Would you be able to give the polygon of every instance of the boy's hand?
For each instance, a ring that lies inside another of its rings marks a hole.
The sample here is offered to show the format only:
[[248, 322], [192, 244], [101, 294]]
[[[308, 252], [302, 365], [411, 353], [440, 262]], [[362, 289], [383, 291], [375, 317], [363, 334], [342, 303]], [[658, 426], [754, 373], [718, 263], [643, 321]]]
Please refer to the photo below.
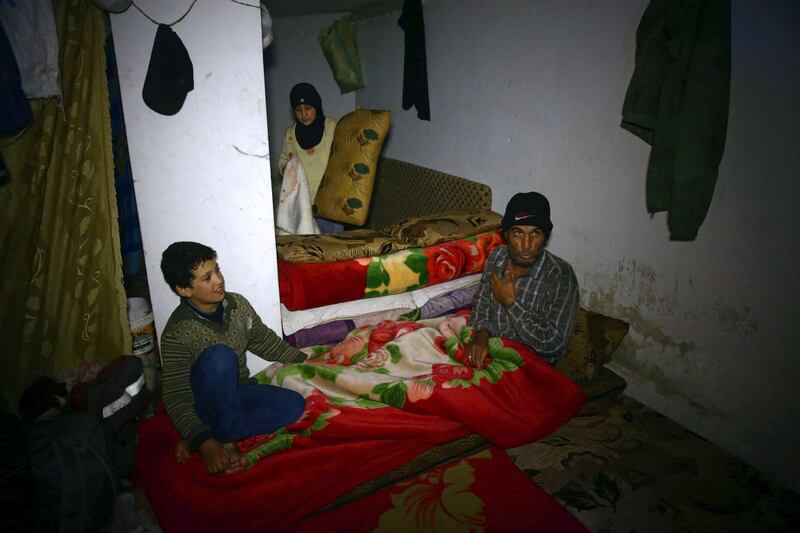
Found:
[[319, 353], [315, 353], [307, 353], [307, 358], [305, 361], [310, 363], [313, 362], [327, 362], [330, 358], [330, 352]]
[[186, 463], [190, 458], [190, 452], [188, 448], [188, 445], [185, 440], [181, 440], [176, 446], [174, 452], [175, 459], [179, 463]]
[[201, 445], [200, 451], [203, 461], [208, 472], [213, 475], [219, 475], [225, 472], [230, 467], [230, 458], [227, 452], [224, 450], [223, 445], [213, 438], [210, 438]]

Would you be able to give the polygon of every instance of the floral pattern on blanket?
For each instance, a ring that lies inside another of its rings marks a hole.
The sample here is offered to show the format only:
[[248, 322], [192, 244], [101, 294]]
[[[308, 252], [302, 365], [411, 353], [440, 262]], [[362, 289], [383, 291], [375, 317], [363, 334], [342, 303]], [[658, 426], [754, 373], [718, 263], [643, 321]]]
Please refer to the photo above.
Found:
[[252, 436], [237, 443], [240, 452], [247, 462], [247, 468], [251, 467], [259, 460], [291, 447], [300, 448], [307, 445], [312, 431], [318, 431], [324, 429], [328, 424], [329, 419], [340, 414], [339, 410], [333, 407], [324, 395], [315, 390], [306, 400], [306, 408], [298, 421], [271, 434]]
[[422, 322], [398, 321], [384, 321], [374, 326], [353, 330], [343, 341], [333, 346], [320, 345], [305, 349], [311, 353], [310, 362], [282, 366], [274, 365], [260, 375], [259, 381], [293, 389], [309, 398], [321, 392], [332, 405], [366, 408], [379, 408], [389, 406], [404, 408], [408, 402], [415, 403], [432, 397], [437, 389], [463, 388], [479, 385], [482, 379], [494, 384], [507, 372], [513, 372], [522, 365], [522, 359], [516, 350], [505, 347], [500, 339], [492, 338], [489, 345], [490, 357], [485, 369], [476, 369], [467, 365], [464, 346], [472, 342], [472, 331], [465, 316], [454, 316]]
[[290, 448], [302, 448], [308, 445], [312, 432], [324, 429], [331, 418], [340, 414], [338, 407], [365, 409], [394, 408], [423, 412], [428, 409], [415, 407], [435, 397], [438, 390], [469, 389], [483, 383], [497, 384], [506, 373], [514, 373], [525, 364], [517, 349], [505, 346], [500, 338], [491, 338], [489, 342], [489, 357], [484, 368], [477, 369], [467, 365], [465, 346], [472, 342], [472, 330], [465, 315], [458, 314], [419, 322], [386, 320], [374, 326], [354, 330], [337, 345], [316, 345], [303, 350], [310, 354], [306, 362], [286, 365], [272, 365], [256, 376], [259, 383], [276, 385], [296, 390], [306, 398], [306, 410], [297, 422], [272, 434], [255, 436], [239, 443], [239, 448], [250, 467], [262, 458]]
[[278, 273], [281, 303], [290, 311], [309, 309], [343, 302], [406, 292], [473, 274], [480, 273], [490, 252], [504, 242], [501, 231], [491, 231], [430, 246], [409, 248], [386, 254], [357, 258], [330, 263], [294, 263], [278, 260]]
[[457, 240], [422, 248], [413, 248], [396, 252], [392, 254], [377, 256], [363, 260], [368, 263], [365, 294], [366, 298], [400, 293], [470, 275], [481, 271], [489, 252], [504, 242], [500, 232], [489, 232]]
[[391, 508], [382, 514], [376, 531], [416, 531], [422, 523], [427, 531], [481, 531], [486, 525], [484, 510], [485, 502], [475, 493], [472, 487], [475, 481], [475, 468], [471, 462], [483, 459], [491, 459], [491, 452], [487, 450], [466, 459], [460, 460], [444, 469], [433, 470], [414, 479], [398, 484], [399, 491], [391, 495]]
[[410, 248], [421, 248], [496, 230], [500, 227], [502, 216], [490, 210], [463, 209], [439, 214], [405, 219], [393, 224], [382, 232], [363, 228], [349, 230], [340, 233], [311, 235], [282, 235], [277, 237], [277, 251], [279, 259], [289, 262], [306, 263], [333, 262], [387, 254]]

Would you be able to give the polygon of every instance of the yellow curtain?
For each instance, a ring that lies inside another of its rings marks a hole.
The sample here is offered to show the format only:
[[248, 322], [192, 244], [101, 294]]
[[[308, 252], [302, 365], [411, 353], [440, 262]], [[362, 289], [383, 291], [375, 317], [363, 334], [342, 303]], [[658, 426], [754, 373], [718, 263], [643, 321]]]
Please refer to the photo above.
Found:
[[24, 389], [41, 375], [57, 377], [84, 361], [101, 365], [122, 354], [130, 352], [130, 335], [122, 276], [104, 50], [105, 26], [103, 13], [87, 0], [55, 0], [53, 4], [59, 39], [63, 100], [33, 101], [34, 122], [22, 135], [0, 137], [0, 151], [10, 174], [10, 182], [0, 186], [0, 322], [1, 334], [0, 384], [5, 404], [14, 406]]

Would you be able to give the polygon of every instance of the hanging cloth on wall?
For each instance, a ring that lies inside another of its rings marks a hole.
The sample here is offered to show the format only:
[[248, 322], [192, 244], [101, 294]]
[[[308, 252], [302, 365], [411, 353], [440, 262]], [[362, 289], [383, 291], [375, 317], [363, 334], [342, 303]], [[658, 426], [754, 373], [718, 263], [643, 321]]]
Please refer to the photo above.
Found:
[[182, 107], [188, 93], [194, 88], [193, 75], [193, 66], [187, 50], [180, 38], [171, 28], [176, 25], [184, 19], [193, 9], [198, 0], [193, 0], [183, 15], [170, 24], [161, 23], [152, 18], [135, 3], [131, 4], [146, 18], [158, 26], [142, 92], [143, 102], [155, 112], [169, 116], [176, 114]]
[[731, 53], [731, 13], [730, 0], [651, 0], [637, 29], [635, 69], [623, 105], [621, 126], [652, 146], [647, 174], [647, 208], [650, 213], [667, 211], [671, 240], [694, 241], [709, 208], [725, 143], [729, 108]]
[[31, 102], [34, 120], [24, 133], [0, 139], [0, 151], [12, 178], [0, 190], [0, 261], [12, 282], [0, 283], [0, 321], [3, 333], [3, 355], [0, 359], [0, 403], [15, 404], [24, 389], [40, 376], [59, 376], [85, 363], [103, 365], [122, 353], [130, 353], [131, 341], [122, 276], [117, 208], [114, 191], [114, 174], [104, 50], [106, 27], [103, 12], [86, 0], [61, 0], [53, 4], [59, 40], [63, 101], [38, 99]]
[[[20, 74], [11, 45], [7, 38], [2, 24], [0, 24], [0, 133], [10, 132], [21, 129], [30, 123], [32, 119], [32, 111], [28, 100], [22, 88]], [[0, 160], [0, 172], [4, 168]]]
[[23, 2], [0, 2], [0, 20], [6, 32], [7, 37], [14, 51], [20, 74], [22, 87], [28, 98], [45, 98], [53, 96], [61, 96], [61, 89], [59, 81], [59, 47], [51, 0], [27, 0]]
[[169, 25], [159, 24], [157, 30], [145, 80], [142, 92], [144, 103], [155, 112], [168, 116], [176, 114], [182, 107], [188, 93], [194, 88], [193, 77], [193, 66], [187, 50], [181, 40]]
[[318, 41], [325, 57], [331, 68], [336, 82], [342, 94], [350, 92], [364, 87], [362, 68], [356, 40], [356, 27], [354, 23], [342, 17], [331, 25], [322, 28], [318, 35]]
[[427, 72], [426, 49], [423, 14], [421, 0], [405, 0], [398, 23], [405, 33], [404, 77], [403, 86], [402, 106], [405, 111], [416, 106], [418, 119], [430, 121], [430, 113], [428, 87]]

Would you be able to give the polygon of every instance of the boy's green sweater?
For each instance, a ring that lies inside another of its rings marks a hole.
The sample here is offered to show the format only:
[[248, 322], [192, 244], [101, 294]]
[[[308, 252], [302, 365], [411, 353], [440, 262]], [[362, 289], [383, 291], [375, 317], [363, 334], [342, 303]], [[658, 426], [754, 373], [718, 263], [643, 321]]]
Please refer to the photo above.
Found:
[[246, 352], [250, 351], [265, 360], [286, 363], [302, 362], [307, 356], [288, 344], [264, 324], [249, 302], [241, 295], [228, 292], [224, 299], [224, 318], [222, 324], [201, 317], [186, 303], [182, 301], [169, 318], [162, 334], [160, 343], [163, 369], [162, 383], [163, 387], [162, 397], [168, 414], [179, 433], [193, 451], [198, 449], [202, 443], [212, 436], [210, 429], [197, 415], [190, 383], [190, 369], [197, 357], [209, 346], [223, 344], [231, 348], [239, 357], [239, 383], [256, 382], [250, 375], [246, 363]]

